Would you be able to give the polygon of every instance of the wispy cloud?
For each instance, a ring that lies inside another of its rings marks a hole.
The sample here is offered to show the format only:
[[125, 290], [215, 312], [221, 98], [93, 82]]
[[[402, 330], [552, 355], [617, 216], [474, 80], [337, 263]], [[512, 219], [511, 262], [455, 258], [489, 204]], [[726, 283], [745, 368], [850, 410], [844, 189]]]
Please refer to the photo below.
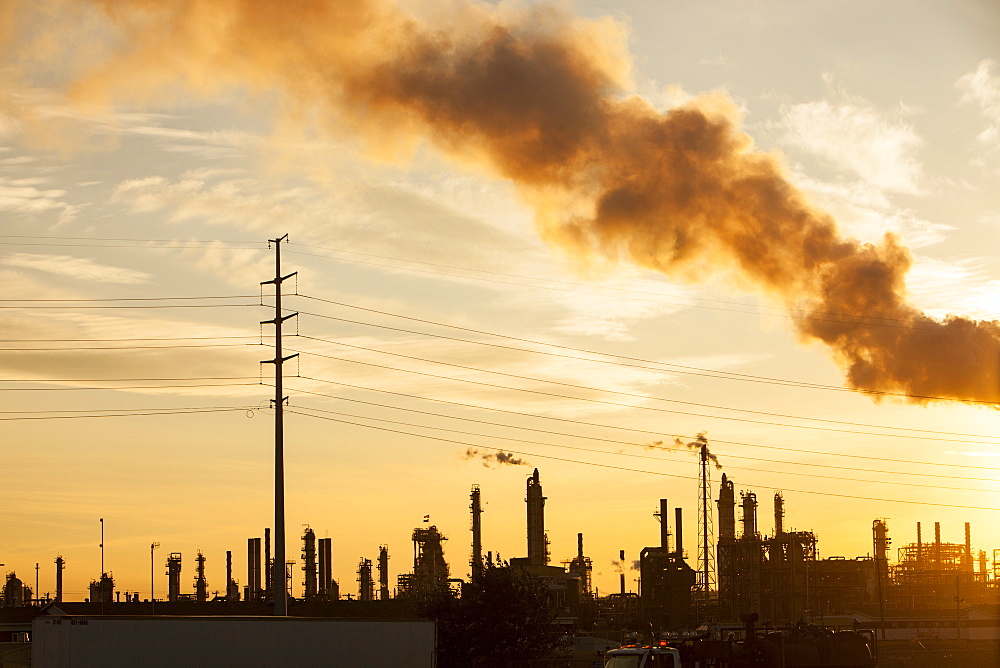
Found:
[[90, 259], [61, 255], [45, 255], [26, 253], [16, 253], [0, 258], [0, 264], [34, 270], [81, 280], [105, 283], [124, 284], [138, 284], [147, 283], [151, 278], [150, 274], [136, 270], [99, 264]]
[[912, 210], [898, 207], [883, 190], [866, 181], [833, 182], [818, 180], [804, 173], [795, 173], [795, 182], [811, 195], [816, 204], [833, 215], [846, 234], [865, 242], [878, 243], [887, 232], [891, 232], [899, 237], [908, 248], [921, 248], [940, 243], [953, 228], [948, 225], [924, 219]]
[[960, 78], [956, 85], [962, 92], [959, 104], [977, 106], [986, 120], [987, 125], [977, 136], [978, 141], [985, 146], [990, 153], [1000, 153], [1000, 78], [994, 74], [995, 61], [987, 59], [980, 62], [975, 71], [969, 73]]
[[779, 124], [784, 131], [785, 142], [827, 160], [840, 170], [852, 173], [878, 188], [899, 193], [919, 194], [923, 168], [916, 155], [923, 142], [912, 126], [902, 118], [904, 109], [886, 112], [863, 100], [852, 99], [836, 104], [824, 100], [790, 105], [782, 108], [782, 118]]
[[0, 177], [0, 211], [8, 211], [26, 214], [38, 214], [57, 211], [60, 223], [66, 223], [78, 214], [79, 207], [66, 203], [62, 198], [66, 195], [66, 191], [59, 189], [47, 189], [36, 187], [44, 184], [43, 180], [35, 178], [11, 179]]

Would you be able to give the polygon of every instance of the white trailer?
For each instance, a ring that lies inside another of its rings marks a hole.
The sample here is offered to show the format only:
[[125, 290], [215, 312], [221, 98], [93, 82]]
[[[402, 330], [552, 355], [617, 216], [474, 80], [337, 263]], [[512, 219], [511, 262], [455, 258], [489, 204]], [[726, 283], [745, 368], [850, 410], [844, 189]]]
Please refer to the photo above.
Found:
[[432, 620], [395, 620], [293, 617], [203, 616], [98, 616], [40, 615], [32, 622], [32, 667], [37, 668], [131, 668], [142, 666], [146, 668], [189, 667], [289, 668], [331, 666], [349, 666], [353, 668], [386, 668], [393, 667], [434, 668], [436, 664], [436, 623]]

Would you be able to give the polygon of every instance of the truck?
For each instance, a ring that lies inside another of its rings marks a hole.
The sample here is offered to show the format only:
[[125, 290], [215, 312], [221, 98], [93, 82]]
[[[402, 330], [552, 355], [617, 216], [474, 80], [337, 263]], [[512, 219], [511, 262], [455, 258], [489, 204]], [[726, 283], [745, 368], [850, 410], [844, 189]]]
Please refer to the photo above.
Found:
[[604, 668], [681, 668], [681, 657], [678, 649], [664, 645], [650, 646], [629, 645], [608, 651], [605, 656]]

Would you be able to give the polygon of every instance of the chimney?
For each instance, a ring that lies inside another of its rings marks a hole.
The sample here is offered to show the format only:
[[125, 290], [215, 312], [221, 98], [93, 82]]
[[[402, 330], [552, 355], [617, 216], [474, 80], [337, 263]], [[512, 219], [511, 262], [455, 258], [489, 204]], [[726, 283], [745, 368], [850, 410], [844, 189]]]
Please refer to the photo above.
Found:
[[675, 510], [675, 542], [676, 554], [678, 559], [683, 559], [682, 519], [682, 509], [678, 506]]
[[544, 524], [544, 508], [545, 500], [540, 481], [537, 467], [527, 481], [526, 490], [527, 518], [527, 544], [528, 552], [527, 556], [531, 565], [538, 566], [547, 565], [548, 561]]
[[625, 550], [620, 550], [620, 564], [621, 568], [620, 579], [620, 592], [623, 597], [626, 593], [625, 558]]
[[667, 552], [669, 548], [669, 542], [668, 503], [667, 499], [660, 499], [659, 502], [660, 507], [659, 511], [660, 523], [660, 545], [663, 551]]
[[921, 523], [917, 521], [917, 553], [916, 557], [917, 561], [917, 567], [922, 570], [923, 566], [923, 549], [921, 529]]

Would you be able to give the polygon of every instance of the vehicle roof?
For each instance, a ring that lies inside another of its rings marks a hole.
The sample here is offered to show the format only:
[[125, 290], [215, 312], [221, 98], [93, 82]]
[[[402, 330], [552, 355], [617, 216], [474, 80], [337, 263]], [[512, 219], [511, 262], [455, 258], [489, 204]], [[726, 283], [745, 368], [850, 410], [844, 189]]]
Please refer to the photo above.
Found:
[[607, 655], [625, 656], [630, 655], [645, 655], [651, 653], [655, 654], [658, 653], [668, 654], [677, 652], [676, 648], [663, 646], [637, 646], [633, 647], [623, 647], [608, 651]]

